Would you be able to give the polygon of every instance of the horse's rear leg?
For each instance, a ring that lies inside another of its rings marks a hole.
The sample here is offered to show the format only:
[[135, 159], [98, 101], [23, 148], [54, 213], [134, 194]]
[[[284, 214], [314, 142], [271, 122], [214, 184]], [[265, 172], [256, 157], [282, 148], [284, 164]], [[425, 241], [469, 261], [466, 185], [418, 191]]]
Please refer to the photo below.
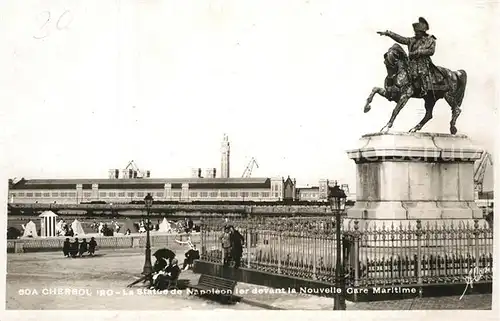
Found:
[[386, 98], [387, 98], [386, 94], [386, 90], [383, 88], [378, 87], [374, 87], [371, 92], [367, 99], [367, 101], [364, 108], [364, 113], [366, 113], [370, 111], [371, 109], [370, 103], [372, 102], [375, 94], [378, 94]]
[[456, 106], [458, 107], [452, 107], [452, 117], [450, 123], [450, 132], [453, 136], [454, 135], [457, 133], [456, 123], [457, 119], [461, 113], [461, 111], [460, 107]]
[[450, 123], [450, 132], [453, 136], [457, 133], [456, 122], [461, 112], [460, 106], [461, 106], [464, 96], [465, 91], [467, 84], [467, 74], [464, 70], [460, 70], [454, 73], [457, 76], [452, 78], [452, 86], [453, 90], [445, 94], [445, 99], [451, 107], [452, 111], [452, 117]]

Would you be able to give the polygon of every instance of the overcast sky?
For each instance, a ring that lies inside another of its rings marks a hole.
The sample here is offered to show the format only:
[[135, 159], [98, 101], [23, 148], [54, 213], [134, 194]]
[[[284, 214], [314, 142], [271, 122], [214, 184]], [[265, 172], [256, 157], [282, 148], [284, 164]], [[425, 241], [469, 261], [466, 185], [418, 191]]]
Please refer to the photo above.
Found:
[[[364, 103], [373, 86], [382, 86], [386, 74], [382, 56], [394, 41], [377, 35], [375, 31], [388, 29], [406, 36], [413, 35], [412, 25], [421, 15], [429, 21], [430, 31], [438, 39], [434, 63], [454, 70], [463, 69], [468, 72], [468, 86], [457, 128], [492, 152], [497, 125], [494, 76], [498, 37], [493, 33], [494, 3], [467, 0], [419, 1], [217, 0], [212, 1], [186, 0], [111, 1], [105, 0], [65, 1], [2, 1], [2, 59], [0, 116], [5, 123], [0, 144], [4, 149], [7, 176], [34, 178], [107, 177], [109, 168], [123, 168], [132, 158], [143, 169], [151, 169], [153, 177], [189, 177], [191, 167], [220, 167], [220, 143], [225, 132], [232, 143], [231, 174], [239, 178], [252, 156], [260, 166], [252, 176], [294, 176], [300, 185], [315, 184], [322, 177], [354, 184], [355, 167], [344, 151], [355, 147], [360, 135], [378, 131], [388, 120], [394, 104], [376, 96], [371, 113], [363, 114]], [[394, 126], [395, 131], [407, 131], [423, 117], [423, 100], [412, 99], [401, 113]], [[442, 100], [436, 104], [434, 117], [424, 131], [447, 132], [451, 114], [446, 102]], [[49, 23], [42, 29], [48, 11], [51, 15]]]

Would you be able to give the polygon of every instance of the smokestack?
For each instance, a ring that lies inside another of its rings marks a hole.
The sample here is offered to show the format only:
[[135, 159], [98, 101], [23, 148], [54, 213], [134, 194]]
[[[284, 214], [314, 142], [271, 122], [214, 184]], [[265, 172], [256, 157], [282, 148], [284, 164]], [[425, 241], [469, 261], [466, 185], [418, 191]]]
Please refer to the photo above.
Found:
[[150, 178], [150, 173], [149, 169], [146, 173], [146, 177], [149, 178]]
[[128, 175], [130, 179], [133, 178], [133, 170], [131, 169], [130, 168], [128, 174], [130, 175]]
[[198, 168], [198, 178], [201, 178], [202, 176], [202, 172], [201, 168]]
[[221, 178], [229, 178], [230, 176], [230, 145], [228, 137], [225, 133], [223, 139], [221, 146]]
[[117, 169], [115, 169], [115, 179], [118, 179], [119, 177], [119, 170]]

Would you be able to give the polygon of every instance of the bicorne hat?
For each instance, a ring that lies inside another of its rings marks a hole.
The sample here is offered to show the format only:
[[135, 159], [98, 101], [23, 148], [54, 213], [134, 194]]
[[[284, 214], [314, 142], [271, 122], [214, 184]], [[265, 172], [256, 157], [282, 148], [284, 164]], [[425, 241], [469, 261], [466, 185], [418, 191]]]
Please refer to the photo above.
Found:
[[419, 17], [419, 21], [417, 23], [413, 23], [413, 28], [416, 33], [418, 31], [425, 32], [429, 30], [429, 25], [427, 21], [422, 17]]

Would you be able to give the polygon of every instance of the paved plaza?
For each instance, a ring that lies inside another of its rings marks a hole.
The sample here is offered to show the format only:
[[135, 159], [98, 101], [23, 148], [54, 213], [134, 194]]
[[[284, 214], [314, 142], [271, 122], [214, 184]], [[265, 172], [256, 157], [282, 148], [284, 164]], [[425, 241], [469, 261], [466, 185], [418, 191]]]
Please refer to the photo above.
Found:
[[[62, 252], [29, 253], [21, 254], [8, 254], [6, 293], [6, 309], [33, 309], [56, 310], [73, 309], [114, 310], [172, 310], [255, 309], [259, 308], [241, 303], [230, 306], [225, 306], [193, 296], [189, 296], [186, 292], [169, 294], [147, 294], [139, 293], [145, 288], [141, 286], [132, 288], [132, 293], [128, 292], [127, 285], [136, 279], [141, 272], [144, 262], [144, 253], [138, 249], [127, 249], [125, 250], [107, 250], [97, 251], [99, 256], [70, 259], [63, 257]], [[196, 284], [198, 277], [189, 271], [181, 274], [180, 279], [188, 279]], [[81, 292], [74, 294], [53, 294], [60, 289], [63, 291], [67, 289]], [[179, 249], [177, 254], [180, 259], [184, 257], [183, 249]], [[29, 293], [37, 290], [37, 294]]]
[[[236, 293], [246, 290], [248, 294], [243, 295], [242, 302], [229, 306], [190, 295], [185, 291], [166, 294], [144, 293], [142, 286], [138, 286], [129, 291], [125, 286], [136, 279], [142, 270], [144, 260], [143, 249], [123, 249], [119, 250], [98, 250], [98, 256], [72, 259], [64, 258], [61, 251], [17, 254], [8, 254], [6, 293], [6, 309], [63, 310], [91, 309], [96, 310], [211, 310], [221, 309], [240, 310], [271, 309], [330, 310], [333, 304], [333, 299], [301, 294], [272, 293], [271, 289], [265, 287], [242, 283], [237, 284]], [[420, 298], [404, 300], [355, 303], [347, 302], [347, 310], [414, 310], [437, 309], [491, 309], [491, 295], [464, 295], [461, 301], [458, 297], [430, 298]], [[196, 284], [200, 276], [184, 270], [179, 278]], [[185, 249], [180, 247], [175, 250], [181, 264]]]

